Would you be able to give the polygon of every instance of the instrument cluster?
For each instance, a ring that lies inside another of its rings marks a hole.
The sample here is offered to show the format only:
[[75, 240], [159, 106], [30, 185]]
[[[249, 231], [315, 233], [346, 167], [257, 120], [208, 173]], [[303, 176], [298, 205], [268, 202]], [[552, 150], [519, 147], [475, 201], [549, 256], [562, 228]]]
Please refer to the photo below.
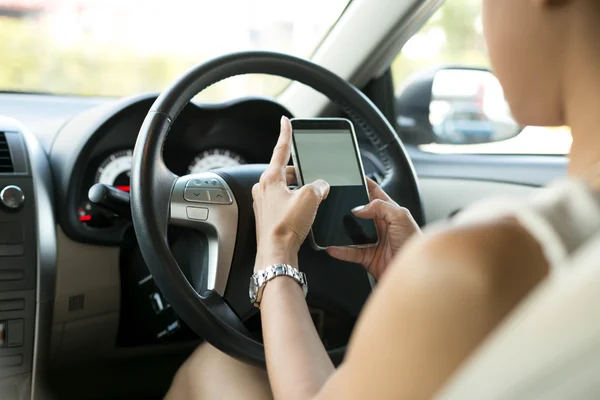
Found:
[[[110, 153], [100, 162], [95, 171], [93, 184], [99, 183], [113, 187], [124, 192], [130, 192], [130, 181], [133, 153], [133, 149], [124, 149]], [[185, 173], [198, 173], [225, 167], [231, 167], [248, 163], [244, 157], [233, 151], [225, 148], [209, 148], [196, 155], [190, 162]], [[119, 216], [93, 204], [89, 199], [84, 199], [77, 211], [79, 221], [87, 226], [99, 228], [112, 226], [118, 220]]]
[[[76, 124], [67, 124], [58, 136], [57, 143], [53, 148], [57, 160], [61, 160], [59, 175], [61, 200], [59, 217], [61, 225], [68, 236], [75, 240], [91, 244], [112, 245], [122, 244], [126, 234], [132, 226], [130, 199], [133, 152], [145, 119], [157, 97], [153, 93], [139, 97], [120, 100], [105, 108], [90, 109], [89, 114], [82, 115]], [[282, 115], [292, 117], [291, 113], [281, 105], [270, 99], [247, 97], [221, 103], [188, 103], [172, 123], [163, 143], [162, 158], [166, 167], [179, 176], [255, 163], [268, 163], [279, 134], [279, 122]]]

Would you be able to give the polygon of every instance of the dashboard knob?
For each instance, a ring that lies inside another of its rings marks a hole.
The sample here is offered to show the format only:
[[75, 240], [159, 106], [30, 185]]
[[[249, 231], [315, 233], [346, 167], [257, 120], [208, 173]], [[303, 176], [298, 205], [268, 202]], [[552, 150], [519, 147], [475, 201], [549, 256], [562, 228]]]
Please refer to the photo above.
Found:
[[5, 209], [12, 211], [16, 211], [21, 208], [25, 200], [25, 196], [22, 190], [19, 186], [13, 185], [9, 185], [0, 190], [0, 202]]

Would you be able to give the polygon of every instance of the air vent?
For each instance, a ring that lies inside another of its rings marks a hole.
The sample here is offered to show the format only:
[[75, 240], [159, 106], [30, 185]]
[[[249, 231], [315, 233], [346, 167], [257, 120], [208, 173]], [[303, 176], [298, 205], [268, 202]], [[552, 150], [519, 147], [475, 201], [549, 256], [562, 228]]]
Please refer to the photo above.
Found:
[[14, 168], [8, 143], [4, 133], [0, 132], [0, 173], [14, 173]]
[[77, 311], [83, 309], [84, 307], [84, 303], [85, 297], [83, 294], [80, 294], [69, 297], [69, 303], [68, 308], [69, 312]]

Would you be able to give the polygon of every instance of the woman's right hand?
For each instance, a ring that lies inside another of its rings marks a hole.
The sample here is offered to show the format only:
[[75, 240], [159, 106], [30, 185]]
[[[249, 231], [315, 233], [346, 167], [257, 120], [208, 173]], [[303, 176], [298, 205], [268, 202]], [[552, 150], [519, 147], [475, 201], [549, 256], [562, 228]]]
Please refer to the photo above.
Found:
[[352, 211], [356, 217], [367, 219], [374, 219], [378, 231], [379, 243], [376, 247], [364, 248], [336, 247], [329, 247], [327, 250], [330, 255], [338, 259], [363, 265], [367, 271], [379, 280], [389, 264], [398, 251], [411, 236], [421, 233], [420, 229], [410, 213], [406, 208], [401, 207], [396, 203], [371, 179], [367, 178], [367, 181], [371, 202], [365, 206], [357, 207]]

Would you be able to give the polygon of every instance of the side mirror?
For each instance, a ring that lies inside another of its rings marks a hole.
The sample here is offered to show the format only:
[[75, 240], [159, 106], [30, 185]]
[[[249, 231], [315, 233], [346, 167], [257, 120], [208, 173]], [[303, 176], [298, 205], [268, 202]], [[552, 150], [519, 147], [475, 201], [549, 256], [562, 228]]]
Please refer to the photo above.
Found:
[[434, 143], [459, 145], [464, 144], [487, 143], [509, 139], [519, 134], [522, 128], [512, 117], [501, 86], [497, 78], [489, 70], [450, 67], [452, 68], [439, 68], [419, 74], [413, 77], [397, 99], [397, 129], [400, 136], [405, 142], [413, 144], [423, 144]]

